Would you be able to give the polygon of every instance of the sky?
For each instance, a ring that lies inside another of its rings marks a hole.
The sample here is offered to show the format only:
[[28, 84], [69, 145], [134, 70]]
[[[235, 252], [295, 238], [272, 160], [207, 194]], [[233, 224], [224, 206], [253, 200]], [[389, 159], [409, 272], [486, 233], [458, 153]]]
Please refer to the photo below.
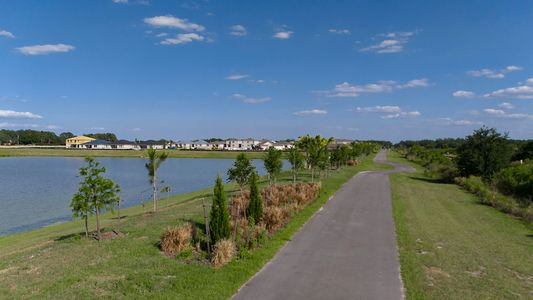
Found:
[[0, 129], [31, 129], [80, 134], [92, 132], [115, 132], [120, 138], [135, 139], [164, 138], [176, 140], [216, 137], [294, 138], [309, 133], [341, 138], [392, 140], [462, 137], [485, 124], [518, 139], [533, 139], [533, 1], [293, 1], [195, 1], [122, 0], [58, 1], [0, 0]]

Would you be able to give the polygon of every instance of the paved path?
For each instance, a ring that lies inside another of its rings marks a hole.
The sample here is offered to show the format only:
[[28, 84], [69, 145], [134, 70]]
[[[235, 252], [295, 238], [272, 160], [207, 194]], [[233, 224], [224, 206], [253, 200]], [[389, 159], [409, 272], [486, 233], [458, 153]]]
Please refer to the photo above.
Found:
[[[400, 276], [394, 224], [392, 219], [391, 198], [388, 172], [362, 172], [350, 179], [335, 195], [276, 255], [267, 265], [239, 290], [233, 299], [378, 299], [382, 300], [403, 298], [402, 284]], [[382, 150], [376, 157], [376, 162], [386, 162], [386, 153]], [[409, 167], [393, 164], [397, 171], [410, 171]]]

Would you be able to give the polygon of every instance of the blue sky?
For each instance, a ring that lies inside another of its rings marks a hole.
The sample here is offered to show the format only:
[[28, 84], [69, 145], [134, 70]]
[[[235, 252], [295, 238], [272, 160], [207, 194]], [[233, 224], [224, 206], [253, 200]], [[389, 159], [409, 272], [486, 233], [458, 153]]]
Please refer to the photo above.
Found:
[[25, 128], [81, 133], [94, 132], [114, 132], [124, 138], [158, 138], [183, 139], [217, 137], [293, 138], [306, 133], [357, 139], [384, 139], [393, 140], [464, 136], [484, 124], [510, 133], [512, 138], [533, 138], [533, 2], [525, 1], [446, 1], [166, 1], [144, 0], [52, 1], [2, 1], [0, 5], [0, 128], [12, 129]]

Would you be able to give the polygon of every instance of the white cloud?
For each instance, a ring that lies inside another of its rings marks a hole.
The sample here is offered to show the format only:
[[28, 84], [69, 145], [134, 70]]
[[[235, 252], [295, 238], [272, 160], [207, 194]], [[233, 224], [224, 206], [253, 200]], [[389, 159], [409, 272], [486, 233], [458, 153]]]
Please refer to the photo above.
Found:
[[161, 33], [157, 34], [156, 33], [156, 37], [164, 37], [168, 36], [168, 33], [164, 32]]
[[403, 117], [417, 117], [422, 114], [418, 111], [405, 111], [398, 106], [375, 106], [371, 107], [357, 107], [356, 112], [376, 113], [387, 114], [381, 117], [383, 119], [393, 119]]
[[21, 124], [13, 123], [1, 122], [0, 124], [0, 128], [37, 128], [41, 126], [37, 124]]
[[200, 32], [205, 30], [204, 26], [194, 23], [190, 22], [186, 19], [182, 19], [175, 17], [171, 15], [164, 16], [157, 16], [149, 18], [145, 18], [144, 21], [145, 23], [155, 27], [162, 27], [175, 28], [190, 32], [193, 31]]
[[102, 131], [106, 129], [103, 127], [89, 127], [84, 129], [89, 130]]
[[230, 27], [230, 34], [234, 36], [246, 36], [247, 34], [247, 29], [242, 25], [237, 24]]
[[347, 29], [337, 29], [331, 28], [333, 29], [329, 29], [328, 32], [336, 34], [344, 35], [348, 35], [352, 33]]
[[21, 112], [10, 110], [0, 110], [0, 118], [17, 118], [36, 119], [40, 119], [43, 117], [39, 115], [29, 112]]
[[273, 37], [277, 39], [290, 39], [292, 37], [293, 33], [292, 31], [279, 31], [274, 34]]
[[241, 94], [235, 93], [237, 94], [233, 94], [232, 97], [244, 103], [249, 104], [259, 104], [271, 101], [271, 97], [256, 98], [250, 97]]
[[[488, 108], [483, 110], [484, 113], [491, 116], [506, 119], [522, 119], [533, 120], [533, 115], [529, 114], [517, 113], [509, 113], [501, 109], [498, 109]], [[509, 108], [501, 107], [501, 104], [500, 107], [502, 108], [507, 109]]]
[[508, 88], [500, 89], [484, 95], [484, 97], [489, 98], [502, 98], [525, 99], [533, 99], [533, 78], [526, 79], [526, 83], [518, 86]]
[[4, 30], [0, 30], [0, 37], [13, 38], [15, 38], [14, 34], [11, 33], [11, 32]]
[[521, 70], [523, 69], [522, 67], [513, 65], [509, 65], [503, 69], [498, 70], [492, 69], [488, 69], [486, 68], [478, 70], [466, 71], [467, 75], [474, 77], [484, 77], [492, 79], [500, 79], [505, 78], [505, 74]]
[[125, 4], [128, 3], [128, 0], [111, 0], [115, 3]]
[[323, 115], [327, 114], [327, 111], [325, 110], [316, 109], [312, 109], [310, 110], [305, 110], [294, 112], [293, 115], [300, 116], [317, 115]]
[[160, 44], [165, 45], [171, 45], [184, 44], [196, 41], [200, 42], [205, 40], [206, 39], [202, 36], [195, 33], [186, 33], [184, 34], [178, 34], [173, 38], [167, 38], [161, 41]]
[[398, 53], [403, 51], [405, 46], [408, 42], [411, 37], [415, 35], [415, 32], [389, 32], [391, 33], [381, 34], [377, 37], [381, 37], [382, 41], [378, 43], [365, 48], [358, 50], [361, 52], [372, 52], [382, 54]]
[[454, 97], [467, 98], [473, 98], [475, 97], [475, 93], [471, 92], [472, 91], [459, 90], [452, 93]]
[[401, 108], [398, 106], [375, 106], [373, 107], [365, 107], [363, 108], [359, 107], [358, 106], [356, 110], [359, 112], [367, 112], [386, 113], [397, 113], [402, 112]]
[[16, 48], [17, 51], [22, 54], [27, 55], [46, 55], [52, 53], [62, 53], [69, 52], [75, 49], [75, 47], [71, 45], [63, 44], [46, 44], [44, 45], [37, 45], [27, 46]]
[[510, 110], [508, 109], [514, 109], [514, 105], [508, 102], [504, 102], [498, 105], [499, 108]]
[[251, 75], [243, 74], [233, 74], [226, 77], [227, 80], [239, 80], [247, 78], [251, 77], [249, 76]]
[[463, 120], [455, 120], [451, 118], [442, 118], [438, 120], [440, 120], [444, 121], [444, 125], [448, 125], [465, 126], [482, 125], [483, 123], [479, 121]]
[[137, 127], [135, 128], [134, 128], [131, 130], [137, 132], [141, 131], [141, 128]]
[[361, 94], [368, 93], [381, 93], [390, 92], [396, 89], [402, 89], [420, 87], [425, 87], [429, 85], [428, 80], [426, 79], [414, 79], [402, 84], [396, 82], [391, 80], [381, 81], [374, 83], [367, 84], [363, 85], [357, 85], [346, 82], [341, 83], [336, 85], [332, 90], [328, 91], [318, 91], [316, 92], [324, 94], [329, 97], [356, 97]]

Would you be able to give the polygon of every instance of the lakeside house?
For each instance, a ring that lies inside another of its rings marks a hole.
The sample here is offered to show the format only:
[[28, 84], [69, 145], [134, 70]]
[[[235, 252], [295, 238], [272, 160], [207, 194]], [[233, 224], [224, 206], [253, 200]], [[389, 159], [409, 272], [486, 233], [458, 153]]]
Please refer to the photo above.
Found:
[[96, 139], [90, 137], [84, 136], [77, 136], [70, 138], [66, 139], [66, 148], [76, 148], [85, 149], [85, 147], [81, 147], [83, 144], [96, 140]]

